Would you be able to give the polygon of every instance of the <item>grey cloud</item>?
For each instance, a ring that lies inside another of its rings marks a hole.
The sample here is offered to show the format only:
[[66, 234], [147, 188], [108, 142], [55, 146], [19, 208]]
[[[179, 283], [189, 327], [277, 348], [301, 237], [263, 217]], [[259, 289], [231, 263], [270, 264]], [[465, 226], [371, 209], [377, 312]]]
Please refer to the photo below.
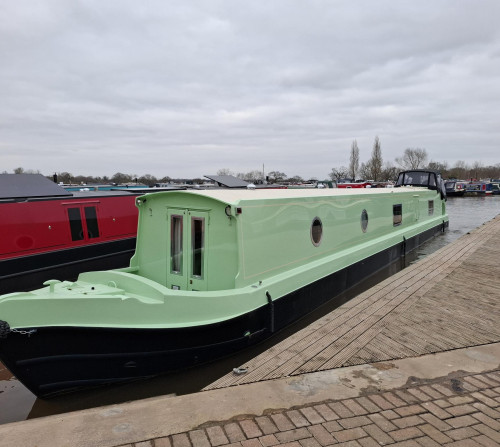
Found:
[[376, 2], [318, 1], [302, 2], [290, 0], [267, 2], [220, 1], [164, 2], [42, 0], [29, 7], [17, 2], [1, 2], [0, 14], [0, 171], [22, 166], [49, 174], [54, 170], [107, 176], [117, 171], [177, 176], [199, 176], [226, 167], [238, 172], [259, 169], [262, 165], [294, 175], [325, 177], [332, 167], [348, 163], [350, 143], [356, 137], [363, 161], [369, 158], [375, 134], [380, 136], [384, 159], [392, 160], [408, 147], [425, 147], [433, 160], [482, 160], [485, 164], [497, 162], [498, 127], [495, 120], [500, 88], [498, 84], [500, 38], [496, 20], [500, 12], [500, 4], [495, 0], [481, 2], [441, 0], [430, 3], [382, 1]]

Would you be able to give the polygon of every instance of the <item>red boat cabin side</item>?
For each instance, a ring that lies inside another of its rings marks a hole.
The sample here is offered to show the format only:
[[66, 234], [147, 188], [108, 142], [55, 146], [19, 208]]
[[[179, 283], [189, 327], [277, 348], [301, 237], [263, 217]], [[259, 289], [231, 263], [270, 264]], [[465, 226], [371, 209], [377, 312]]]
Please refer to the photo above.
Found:
[[2, 237], [0, 241], [0, 259], [6, 259], [18, 256], [23, 256], [55, 250], [105, 242], [136, 236], [138, 211], [135, 205], [136, 195], [132, 194], [118, 196], [81, 198], [71, 197], [60, 199], [4, 203], [0, 205], [2, 215], [1, 224]]

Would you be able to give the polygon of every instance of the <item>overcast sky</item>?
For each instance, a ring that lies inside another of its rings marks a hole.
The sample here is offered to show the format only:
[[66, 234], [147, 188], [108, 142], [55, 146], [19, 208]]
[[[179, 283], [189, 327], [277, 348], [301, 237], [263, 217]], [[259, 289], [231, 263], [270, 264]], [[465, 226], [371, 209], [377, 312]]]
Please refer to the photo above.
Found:
[[357, 1], [313, 0], [198, 1], [132, 0], [50, 0], [24, 1], [0, 0], [0, 173], [18, 168], [40, 170], [44, 175], [66, 171], [76, 175], [150, 174], [160, 177], [199, 177], [226, 168], [236, 172], [280, 170], [290, 176], [326, 178], [333, 167], [348, 166], [351, 143], [356, 138], [363, 163], [370, 158], [375, 136], [379, 135], [384, 161], [392, 162], [409, 147], [426, 149], [432, 161], [496, 164], [500, 162], [500, 0]]

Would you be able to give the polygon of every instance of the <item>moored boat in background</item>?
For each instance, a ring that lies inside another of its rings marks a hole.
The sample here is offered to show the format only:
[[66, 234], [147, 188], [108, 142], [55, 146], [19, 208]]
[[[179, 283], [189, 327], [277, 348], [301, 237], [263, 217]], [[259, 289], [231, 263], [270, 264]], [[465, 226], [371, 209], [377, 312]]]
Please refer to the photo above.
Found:
[[134, 253], [138, 213], [135, 203], [136, 195], [123, 191], [68, 191], [39, 174], [0, 174], [0, 228], [2, 235], [0, 239], [0, 293], [7, 293], [16, 290], [28, 290], [42, 286], [43, 281], [54, 276], [66, 279], [75, 279], [79, 273], [88, 270], [125, 267]]
[[492, 183], [484, 181], [471, 181], [466, 184], [466, 188], [465, 195], [492, 195], [493, 191]]
[[499, 195], [500, 193], [500, 179], [493, 179], [491, 180], [492, 188], [492, 194], [497, 195]]
[[447, 180], [449, 181], [445, 181], [445, 187], [447, 196], [460, 196], [460, 197], [464, 196], [466, 189], [467, 182], [463, 181], [455, 180]]
[[0, 359], [23, 384], [40, 397], [78, 388], [147, 377], [211, 361], [264, 339], [388, 265], [447, 227], [446, 194], [439, 172], [416, 170], [401, 173], [394, 188], [184, 191], [149, 194], [135, 199], [140, 212], [136, 251], [128, 268], [81, 274], [76, 282], [51, 280], [46, 282], [47, 287], [30, 292], [0, 296]]

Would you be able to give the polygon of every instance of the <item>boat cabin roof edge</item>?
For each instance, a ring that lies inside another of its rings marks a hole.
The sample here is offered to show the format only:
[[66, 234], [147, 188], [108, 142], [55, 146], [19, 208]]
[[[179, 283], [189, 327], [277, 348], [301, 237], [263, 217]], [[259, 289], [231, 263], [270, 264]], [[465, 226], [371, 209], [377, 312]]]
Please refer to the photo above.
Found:
[[[375, 195], [395, 193], [409, 189], [404, 186], [396, 190], [391, 188], [343, 189], [339, 188], [325, 189], [287, 189], [265, 190], [205, 190], [195, 191], [185, 190], [162, 192], [144, 195], [137, 198], [136, 203], [139, 207], [149, 200], [160, 200], [165, 199], [174, 195], [187, 195], [202, 198], [211, 199], [226, 205], [236, 206], [244, 202], [273, 200], [300, 199], [316, 198], [321, 197], [327, 198], [352, 196], [361, 194], [366, 195]], [[417, 187], [409, 187], [413, 192]], [[421, 189], [429, 189], [422, 186]]]

